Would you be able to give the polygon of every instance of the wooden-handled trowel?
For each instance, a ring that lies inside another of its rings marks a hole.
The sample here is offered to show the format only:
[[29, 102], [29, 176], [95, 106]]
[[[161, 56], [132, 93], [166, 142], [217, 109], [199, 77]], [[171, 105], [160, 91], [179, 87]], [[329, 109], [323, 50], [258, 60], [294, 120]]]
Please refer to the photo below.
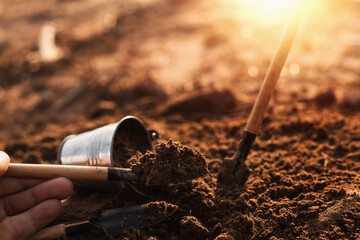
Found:
[[49, 178], [64, 177], [68, 178], [72, 180], [81, 180], [104, 181], [136, 181], [139, 177], [129, 168], [104, 167], [92, 166], [59, 165], [45, 164], [26, 164], [10, 163], [10, 159], [8, 155], [4, 152], [0, 151], [0, 176], [32, 178]]
[[146, 204], [127, 207], [104, 210], [99, 218], [93, 218], [75, 221], [56, 225], [42, 229], [29, 238], [29, 240], [38, 240], [55, 239], [73, 236], [77, 234], [84, 233], [97, 229], [103, 229], [107, 236], [116, 237], [120, 235], [122, 231], [131, 227], [139, 229], [144, 227], [153, 225], [165, 220], [165, 219], [174, 214], [177, 209], [177, 205], [166, 217], [159, 218], [156, 222], [149, 221], [148, 214], [146, 210]]
[[139, 229], [148, 225], [147, 218], [147, 214], [145, 210], [145, 205], [138, 205], [129, 207], [104, 210], [99, 218], [93, 218], [81, 220], [76, 221], [62, 224], [55, 225], [41, 230], [29, 238], [29, 240], [36, 240], [55, 239], [65, 237], [69, 237], [77, 234], [82, 233], [88, 232], [99, 228], [104, 230], [107, 236], [111, 236], [115, 237], [120, 235], [123, 230], [131, 227]]
[[235, 156], [230, 160], [225, 160], [218, 178], [219, 182], [230, 184], [236, 182], [241, 185], [244, 185], [250, 175], [251, 171], [245, 162], [250, 151], [252, 144], [259, 133], [265, 112], [268, 106], [276, 84], [286, 60], [295, 37], [309, 0], [297, 0], [294, 5], [292, 13], [290, 15], [289, 19], [282, 36], [276, 52], [273, 58], [262, 85], [245, 128]]

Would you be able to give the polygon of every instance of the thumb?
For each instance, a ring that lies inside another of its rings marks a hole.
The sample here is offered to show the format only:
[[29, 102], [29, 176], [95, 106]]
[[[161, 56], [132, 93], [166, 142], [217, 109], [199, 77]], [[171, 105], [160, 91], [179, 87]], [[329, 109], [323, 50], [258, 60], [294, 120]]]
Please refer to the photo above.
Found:
[[2, 177], [7, 170], [9, 165], [10, 159], [8, 155], [4, 152], [0, 151], [0, 177]]

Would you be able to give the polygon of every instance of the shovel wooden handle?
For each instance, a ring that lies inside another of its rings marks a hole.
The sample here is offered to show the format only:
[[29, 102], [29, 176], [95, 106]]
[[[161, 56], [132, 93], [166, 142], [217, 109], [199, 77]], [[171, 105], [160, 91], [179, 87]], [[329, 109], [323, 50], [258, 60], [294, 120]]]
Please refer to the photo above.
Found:
[[65, 224], [59, 224], [57, 225], [42, 229], [30, 237], [29, 240], [41, 240], [56, 239], [66, 237], [66, 235]]
[[105, 167], [85, 166], [62, 165], [40, 164], [22, 164], [10, 163], [8, 168], [4, 176], [15, 177], [42, 178], [48, 178], [48, 179], [60, 177], [65, 177], [74, 180], [104, 181], [134, 181], [138, 180], [138, 175], [132, 172], [132, 170], [128, 168], [117, 168]]
[[259, 93], [257, 97], [251, 113], [246, 125], [245, 130], [254, 134], [259, 134], [263, 118], [268, 105], [275, 88], [276, 84], [286, 60], [296, 34], [300, 24], [302, 16], [303, 16], [308, 2], [308, 0], [298, 0], [295, 4], [289, 20], [285, 29], [282, 36], [275, 55], [273, 58], [270, 66], [263, 82]]
[[48, 178], [65, 177], [74, 180], [84, 180], [107, 181], [108, 179], [108, 167], [97, 167], [79, 166], [61, 165], [39, 164], [22, 164], [10, 163], [7, 171], [4, 176], [18, 177], [41, 178]]

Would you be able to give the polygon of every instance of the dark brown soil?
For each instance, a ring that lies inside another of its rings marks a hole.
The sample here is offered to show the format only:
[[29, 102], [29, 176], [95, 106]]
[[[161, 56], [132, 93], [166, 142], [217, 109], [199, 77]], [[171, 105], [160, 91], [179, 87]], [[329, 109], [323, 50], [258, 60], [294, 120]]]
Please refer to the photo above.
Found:
[[128, 161], [131, 158], [139, 154], [141, 154], [135, 147], [131, 142], [128, 137], [129, 136], [117, 134], [116, 133], [113, 145], [113, 163], [114, 167], [117, 167], [128, 168], [130, 165]]
[[209, 230], [201, 224], [197, 218], [193, 216], [185, 216], [181, 219], [180, 223], [181, 231], [181, 237], [184, 239], [205, 239], [207, 238], [209, 234]]
[[142, 178], [147, 184], [160, 185], [165, 185], [171, 183], [176, 183], [194, 179], [209, 173], [204, 156], [199, 152], [172, 140], [170, 140], [166, 143], [162, 143], [156, 146], [154, 152], [148, 152], [138, 158], [131, 159], [131, 169]]
[[150, 225], [156, 224], [168, 219], [169, 217], [173, 215], [178, 208], [178, 206], [164, 202], [165, 201], [158, 201], [156, 202], [151, 202], [147, 204], [146, 205], [145, 209], [148, 215], [148, 216], [147, 220]]
[[129, 120], [123, 120], [119, 126], [116, 132], [113, 143], [113, 165], [116, 167], [123, 167], [127, 168], [130, 166], [129, 161], [130, 158], [141, 154], [145, 154], [147, 150], [152, 150], [152, 144], [148, 133], [144, 126], [139, 122], [134, 119]]
[[[129, 114], [141, 118], [149, 129], [157, 130], [162, 135], [154, 153], [127, 143], [120, 143], [117, 166], [128, 166], [127, 160], [138, 150], [143, 154], [132, 167], [145, 178], [143, 182], [157, 185], [135, 184], [136, 188], [145, 194], [139, 194], [126, 184], [85, 182], [77, 183], [74, 194], [63, 202], [63, 212], [52, 224], [99, 216], [103, 209], [153, 203], [162, 210], [168, 206], [179, 206], [175, 213], [160, 223], [141, 229], [130, 228], [115, 239], [175, 240], [180, 239], [253, 240], [268, 239], [360, 239], [360, 102], [358, 28], [360, 6], [358, 1], [346, 0], [312, 1], [314, 5], [307, 14], [290, 53], [263, 122], [262, 130], [252, 147], [247, 163], [253, 171], [246, 185], [242, 188], [234, 181], [227, 185], [216, 182], [223, 161], [233, 157], [251, 109], [283, 29], [285, 17], [272, 22], [265, 15], [254, 16], [261, 6], [251, 9], [240, 1], [168, 1], [164, 0], [154, 1], [48, 1], [2, 0], [0, 4], [0, 148], [8, 152], [12, 162], [45, 163], [56, 164], [57, 149], [64, 137], [116, 122]], [[57, 24], [56, 45], [65, 52], [61, 60], [46, 62], [40, 58], [38, 42], [41, 29], [48, 21]], [[70, 238], [75, 240], [96, 239], [109, 239], [101, 230], [93, 233], [86, 233]], [[126, 132], [119, 135], [131, 140], [133, 133]]]
[[226, 89], [221, 91], [213, 91], [197, 95], [192, 97], [186, 96], [186, 98], [173, 103], [166, 107], [162, 114], [167, 115], [179, 114], [185, 117], [194, 119], [208, 117], [214, 117], [219, 116], [230, 113], [236, 108], [237, 104], [236, 98], [230, 90]]

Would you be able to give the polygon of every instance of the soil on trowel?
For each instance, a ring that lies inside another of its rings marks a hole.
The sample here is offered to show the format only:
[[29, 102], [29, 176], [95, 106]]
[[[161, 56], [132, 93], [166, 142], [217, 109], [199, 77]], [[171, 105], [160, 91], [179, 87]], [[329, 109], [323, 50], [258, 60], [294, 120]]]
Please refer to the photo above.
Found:
[[145, 180], [146, 184], [163, 185], [185, 181], [200, 177], [208, 173], [205, 157], [199, 152], [178, 142], [170, 140], [166, 143], [162, 143], [157, 145], [154, 152], [148, 152], [138, 158], [131, 159], [131, 169], [137, 174]]

